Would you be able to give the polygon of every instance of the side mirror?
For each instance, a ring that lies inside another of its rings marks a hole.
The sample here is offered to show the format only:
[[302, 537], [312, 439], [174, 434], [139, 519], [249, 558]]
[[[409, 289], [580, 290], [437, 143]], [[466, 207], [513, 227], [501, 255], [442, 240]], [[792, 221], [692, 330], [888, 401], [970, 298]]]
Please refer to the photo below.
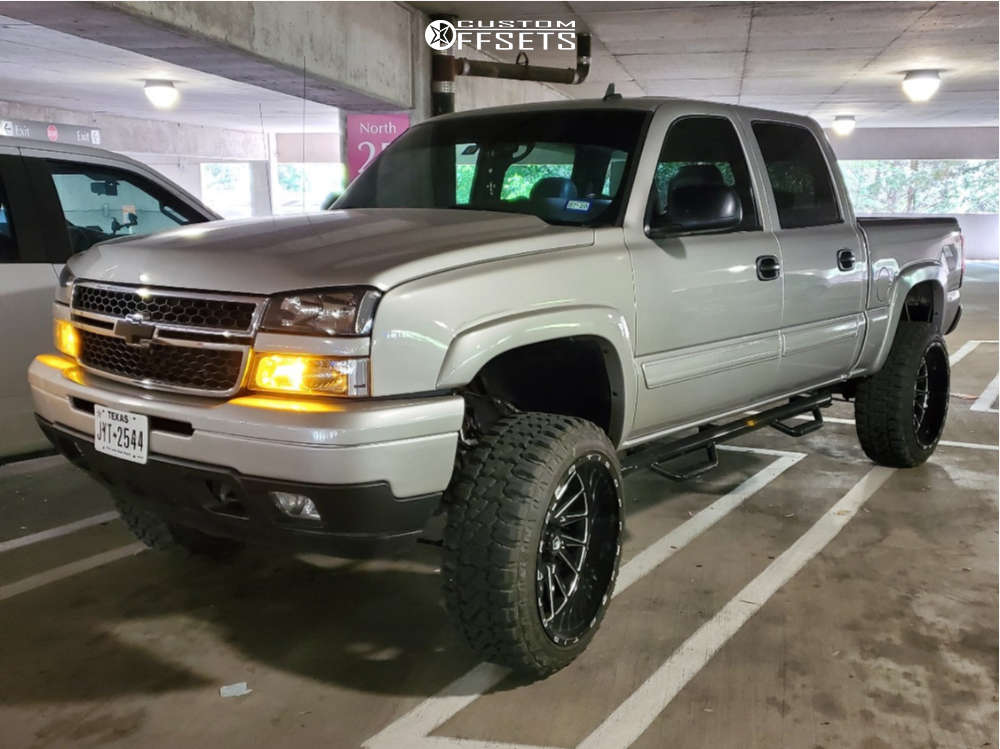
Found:
[[671, 191], [667, 215], [654, 216], [647, 228], [647, 235], [653, 238], [661, 237], [676, 233], [720, 231], [740, 226], [743, 217], [740, 197], [732, 187], [721, 185], [691, 185], [678, 187]]

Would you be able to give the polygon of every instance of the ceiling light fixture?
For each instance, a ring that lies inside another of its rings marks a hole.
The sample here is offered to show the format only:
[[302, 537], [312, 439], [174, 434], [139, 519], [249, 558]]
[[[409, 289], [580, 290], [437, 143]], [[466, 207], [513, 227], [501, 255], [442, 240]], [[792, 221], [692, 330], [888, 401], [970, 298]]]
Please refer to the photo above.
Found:
[[173, 107], [179, 99], [179, 92], [174, 86], [173, 81], [167, 80], [145, 80], [144, 91], [146, 96], [153, 106], [159, 109], [168, 109]]
[[847, 136], [851, 134], [855, 128], [856, 124], [855, 116], [850, 115], [839, 115], [834, 118], [832, 125], [833, 131], [839, 136]]
[[940, 85], [940, 76], [938, 70], [914, 70], [906, 73], [902, 82], [903, 91], [911, 101], [920, 102], [929, 100], [937, 91]]

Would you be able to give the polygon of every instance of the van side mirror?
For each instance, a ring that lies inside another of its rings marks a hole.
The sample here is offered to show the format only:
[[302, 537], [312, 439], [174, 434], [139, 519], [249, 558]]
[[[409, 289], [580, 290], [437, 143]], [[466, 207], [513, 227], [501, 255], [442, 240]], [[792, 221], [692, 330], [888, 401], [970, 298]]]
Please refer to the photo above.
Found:
[[670, 203], [666, 214], [652, 217], [646, 232], [652, 239], [678, 233], [718, 231], [734, 228], [740, 225], [743, 217], [740, 197], [733, 188], [725, 185], [692, 185], [675, 188], [670, 195]]

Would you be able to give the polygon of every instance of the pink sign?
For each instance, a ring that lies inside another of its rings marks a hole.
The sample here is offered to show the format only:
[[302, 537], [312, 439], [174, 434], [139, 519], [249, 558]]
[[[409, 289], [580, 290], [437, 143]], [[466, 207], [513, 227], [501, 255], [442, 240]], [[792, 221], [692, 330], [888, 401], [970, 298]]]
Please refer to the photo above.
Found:
[[357, 176], [397, 137], [410, 126], [409, 114], [358, 114], [347, 116], [347, 136], [346, 140], [348, 156], [349, 180], [353, 180]]

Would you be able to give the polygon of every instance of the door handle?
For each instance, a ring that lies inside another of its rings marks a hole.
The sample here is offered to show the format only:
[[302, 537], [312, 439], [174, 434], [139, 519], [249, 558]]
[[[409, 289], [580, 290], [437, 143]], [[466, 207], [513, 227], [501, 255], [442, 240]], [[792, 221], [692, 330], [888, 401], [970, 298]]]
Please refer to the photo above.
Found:
[[856, 262], [856, 258], [852, 250], [848, 249], [842, 249], [837, 252], [837, 265], [839, 270], [844, 271], [848, 271], [853, 269]]
[[756, 258], [756, 271], [758, 279], [762, 281], [768, 281], [777, 279], [780, 274], [781, 265], [777, 257], [772, 255], [766, 255]]

